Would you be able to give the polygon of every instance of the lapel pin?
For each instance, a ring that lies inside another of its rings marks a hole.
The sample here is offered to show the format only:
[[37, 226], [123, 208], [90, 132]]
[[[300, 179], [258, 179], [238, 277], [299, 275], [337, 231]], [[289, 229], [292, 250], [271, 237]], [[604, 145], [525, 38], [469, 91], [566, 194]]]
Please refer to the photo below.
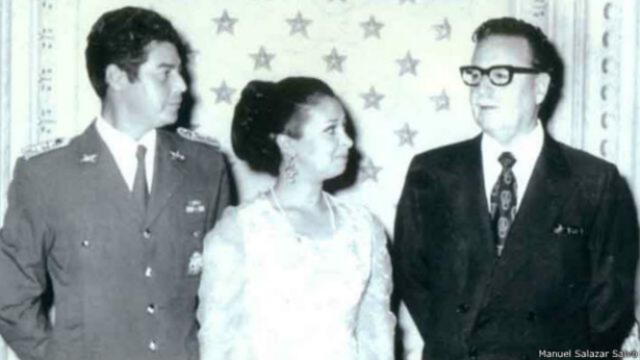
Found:
[[97, 159], [97, 154], [83, 154], [81, 160], [81, 162], [86, 163], [96, 163]]
[[172, 159], [172, 160], [183, 161], [185, 160], [185, 156], [177, 150], [175, 151], [170, 151], [170, 155]]

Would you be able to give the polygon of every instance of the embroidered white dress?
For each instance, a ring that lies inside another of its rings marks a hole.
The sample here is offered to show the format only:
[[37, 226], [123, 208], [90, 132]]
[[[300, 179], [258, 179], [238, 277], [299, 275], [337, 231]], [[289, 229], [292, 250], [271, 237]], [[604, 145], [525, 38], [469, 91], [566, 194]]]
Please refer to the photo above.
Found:
[[364, 208], [349, 206], [332, 198], [330, 203], [335, 214], [336, 226], [333, 238], [327, 240], [311, 239], [298, 236], [282, 213], [273, 207], [264, 193], [245, 205], [228, 208], [216, 228], [205, 237], [203, 270], [199, 292], [198, 318], [201, 325], [199, 336], [202, 360], [255, 360], [312, 359], [355, 360], [393, 359], [393, 332], [396, 317], [390, 312], [389, 298], [391, 290], [391, 266], [386, 247], [386, 237], [380, 223]]

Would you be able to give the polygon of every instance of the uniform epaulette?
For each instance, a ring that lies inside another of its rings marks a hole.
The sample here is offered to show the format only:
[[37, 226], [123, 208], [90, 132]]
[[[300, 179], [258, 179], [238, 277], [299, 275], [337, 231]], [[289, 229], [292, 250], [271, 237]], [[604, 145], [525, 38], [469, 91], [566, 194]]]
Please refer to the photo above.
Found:
[[196, 132], [187, 128], [179, 127], [176, 132], [181, 136], [189, 140], [198, 142], [210, 145], [218, 149], [220, 148], [220, 144], [217, 140], [213, 138]]
[[56, 138], [50, 140], [44, 141], [36, 144], [30, 145], [24, 148], [22, 156], [27, 160], [33, 157], [56, 149], [61, 148], [69, 144], [70, 140], [69, 138]]

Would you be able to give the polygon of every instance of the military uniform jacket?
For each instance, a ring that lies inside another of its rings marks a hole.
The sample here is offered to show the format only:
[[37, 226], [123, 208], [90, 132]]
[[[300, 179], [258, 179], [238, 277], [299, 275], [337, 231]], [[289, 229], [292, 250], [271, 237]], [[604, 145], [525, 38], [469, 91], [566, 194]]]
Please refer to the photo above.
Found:
[[638, 251], [638, 228], [636, 212], [629, 189], [613, 165], [585, 153], [560, 144], [545, 133], [544, 144], [509, 234], [501, 257], [497, 257], [485, 192], [485, 182], [483, 178], [480, 137], [420, 154], [411, 163], [398, 207], [393, 252], [395, 284], [425, 342], [423, 359], [537, 359], [541, 350], [608, 350], [609, 354], [622, 343], [633, 322], [633, 284]]
[[[212, 226], [229, 201], [229, 179], [225, 163], [220, 152], [210, 145], [188, 140], [176, 134], [158, 130], [155, 167], [148, 209], [145, 214], [136, 206], [111, 154], [92, 124], [85, 132], [63, 147], [17, 162], [8, 197], [9, 203], [0, 237], [0, 333], [21, 360], [198, 359], [197, 326], [195, 314], [203, 236]], [[49, 283], [53, 290], [55, 321], [51, 325], [42, 309], [42, 296]]]

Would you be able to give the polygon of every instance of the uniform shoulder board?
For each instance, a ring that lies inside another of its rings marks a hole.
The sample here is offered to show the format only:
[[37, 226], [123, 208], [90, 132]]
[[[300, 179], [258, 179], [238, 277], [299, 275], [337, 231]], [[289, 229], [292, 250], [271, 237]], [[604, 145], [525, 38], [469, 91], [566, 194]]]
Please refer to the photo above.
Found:
[[57, 138], [45, 141], [25, 147], [22, 154], [25, 160], [27, 160], [33, 157], [56, 149], [61, 148], [69, 144], [70, 139], [66, 138]]
[[177, 133], [184, 138], [189, 140], [206, 144], [210, 145], [216, 148], [220, 148], [219, 142], [215, 139], [211, 137], [201, 134], [189, 129], [182, 127], [177, 128]]

